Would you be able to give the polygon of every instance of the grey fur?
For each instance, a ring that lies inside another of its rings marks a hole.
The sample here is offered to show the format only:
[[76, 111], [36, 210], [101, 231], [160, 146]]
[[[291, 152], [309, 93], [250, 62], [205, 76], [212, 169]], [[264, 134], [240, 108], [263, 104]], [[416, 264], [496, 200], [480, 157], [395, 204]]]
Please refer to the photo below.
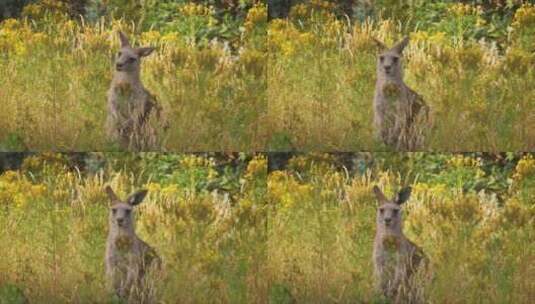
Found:
[[374, 192], [379, 204], [376, 220], [377, 229], [374, 243], [373, 258], [376, 288], [378, 292], [395, 303], [423, 303], [422, 294], [418, 290], [411, 278], [427, 261], [422, 249], [406, 238], [402, 231], [402, 211], [400, 206], [409, 199], [411, 188], [406, 188], [401, 191], [391, 200], [387, 199], [381, 190], [376, 186], [373, 187]]
[[129, 196], [125, 201], [121, 201], [109, 186], [105, 189], [111, 202], [109, 217], [109, 232], [106, 245], [105, 261], [106, 267], [106, 275], [108, 286], [118, 297], [129, 302], [136, 303], [153, 303], [149, 296], [150, 292], [146, 286], [144, 278], [149, 271], [157, 269], [161, 266], [161, 260], [154, 249], [138, 237], [135, 232], [134, 225], [133, 207], [141, 202], [144, 198], [147, 192], [146, 190], [139, 191]]
[[158, 137], [155, 129], [149, 122], [152, 113], [155, 113], [157, 120], [163, 128], [166, 128], [166, 121], [162, 117], [162, 109], [155, 97], [146, 90], [141, 81], [140, 76], [140, 70], [141, 58], [147, 56], [152, 53], [154, 49], [149, 47], [133, 48], [124, 33], [119, 32], [119, 36], [121, 43], [121, 48], [115, 61], [115, 70], [110, 88], [108, 92], [108, 106], [107, 129], [108, 136], [117, 141], [122, 149], [132, 150], [136, 151], [145, 150], [156, 149], [158, 144]]
[[374, 123], [376, 134], [376, 138], [391, 147], [397, 150], [410, 151], [421, 148], [424, 144], [424, 132], [428, 127], [428, 121], [429, 109], [422, 97], [406, 85], [403, 80], [402, 57], [403, 50], [409, 42], [409, 37], [405, 38], [389, 49], [381, 41], [375, 40], [378, 45], [382, 50], [377, 59], [377, 79], [374, 100]]

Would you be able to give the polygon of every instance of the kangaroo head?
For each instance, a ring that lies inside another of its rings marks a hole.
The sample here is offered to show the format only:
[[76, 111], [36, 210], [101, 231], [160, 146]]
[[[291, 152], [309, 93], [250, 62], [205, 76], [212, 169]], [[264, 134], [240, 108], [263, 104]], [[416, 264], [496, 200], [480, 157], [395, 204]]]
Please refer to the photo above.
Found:
[[401, 233], [402, 217], [401, 205], [407, 201], [410, 196], [411, 192], [411, 188], [409, 187], [404, 188], [391, 199], [387, 199], [383, 192], [376, 186], [374, 186], [373, 190], [378, 202], [378, 207], [376, 221], [378, 229], [383, 229], [387, 231], [397, 232]]
[[386, 45], [378, 40], [374, 38], [374, 40], [379, 47], [380, 51], [377, 61], [377, 71], [378, 75], [383, 75], [387, 78], [402, 78], [402, 53], [404, 49], [409, 43], [409, 37], [405, 37], [391, 48], [386, 47]]
[[134, 220], [133, 211], [133, 207], [141, 203], [145, 197], [148, 191], [146, 190], [140, 190], [132, 194], [124, 201], [120, 200], [110, 186], [107, 186], [105, 190], [110, 200], [110, 210], [109, 217], [110, 225], [117, 228], [127, 230], [133, 230], [133, 224]]
[[121, 44], [121, 48], [117, 54], [117, 57], [115, 61], [115, 65], [116, 71], [123, 72], [139, 72], [140, 68], [140, 62], [141, 58], [147, 56], [153, 52], [155, 48], [149, 47], [145, 47], [133, 48], [130, 43], [127, 37], [123, 32], [119, 31], [119, 36]]

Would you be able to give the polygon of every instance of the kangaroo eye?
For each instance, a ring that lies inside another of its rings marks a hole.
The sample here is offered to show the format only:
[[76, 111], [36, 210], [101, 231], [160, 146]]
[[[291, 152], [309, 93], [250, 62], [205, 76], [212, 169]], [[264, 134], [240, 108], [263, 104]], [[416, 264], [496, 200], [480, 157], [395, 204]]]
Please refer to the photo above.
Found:
[[128, 57], [128, 62], [132, 63], [136, 61], [136, 59], [132, 57], [130, 57], [129, 59]]
[[384, 208], [380, 208], [379, 210], [382, 215], [384, 212]]
[[117, 210], [116, 208], [112, 208], [112, 213], [115, 214], [116, 214]]
[[118, 57], [122, 56], [122, 54], [123, 53], [119, 52], [117, 54]]
[[396, 215], [400, 212], [399, 211], [398, 209], [393, 209], [393, 214]]
[[384, 56], [381, 56], [379, 57], [381, 62], [385, 61], [384, 60]]
[[400, 57], [393, 57], [393, 62], [396, 63], [398, 62], [399, 58]]
[[130, 211], [132, 210], [128, 209], [125, 211], [126, 215], [128, 215], [132, 212]]

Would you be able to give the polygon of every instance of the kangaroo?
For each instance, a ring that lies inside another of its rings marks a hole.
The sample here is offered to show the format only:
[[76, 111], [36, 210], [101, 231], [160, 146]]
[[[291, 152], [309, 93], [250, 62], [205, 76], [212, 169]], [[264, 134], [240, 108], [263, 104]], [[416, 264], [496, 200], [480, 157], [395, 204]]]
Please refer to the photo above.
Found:
[[381, 50], [377, 60], [377, 77], [374, 100], [374, 122], [376, 138], [391, 147], [397, 150], [411, 151], [420, 148], [424, 145], [424, 131], [427, 127], [429, 112], [429, 108], [421, 96], [407, 86], [403, 81], [402, 58], [402, 52], [409, 42], [409, 38], [406, 37], [389, 49], [381, 42], [374, 39]]
[[130, 195], [125, 201], [121, 201], [114, 192], [108, 185], [105, 190], [111, 202], [109, 217], [109, 232], [106, 245], [105, 261], [106, 267], [106, 275], [108, 286], [120, 299], [136, 303], [153, 303], [150, 299], [151, 292], [145, 283], [144, 276], [150, 270], [158, 269], [161, 265], [161, 260], [154, 249], [147, 244], [136, 235], [134, 227], [134, 222], [133, 207], [142, 202], [147, 193], [147, 190], [140, 190]]
[[421, 248], [420, 248], [406, 238], [402, 231], [402, 214], [400, 206], [408, 200], [412, 189], [409, 187], [402, 189], [393, 199], [388, 200], [380, 189], [375, 185], [373, 191], [378, 201], [378, 207], [376, 219], [377, 230], [374, 242], [373, 259], [376, 288], [378, 292], [395, 303], [424, 303], [423, 296], [420, 289], [420, 293], [411, 279], [413, 275], [427, 260]]
[[140, 70], [141, 58], [148, 56], [155, 50], [151, 47], [145, 47], [133, 48], [130, 43], [127, 37], [123, 32], [119, 32], [121, 47], [117, 55], [115, 62], [115, 70], [110, 88], [108, 92], [108, 107], [107, 130], [108, 135], [113, 139], [117, 141], [122, 149], [141, 150], [154, 149], [158, 142], [156, 131], [149, 123], [149, 118], [154, 111], [159, 121], [165, 129], [166, 127], [165, 121], [161, 116], [162, 109], [154, 96], [144, 88], [140, 78]]

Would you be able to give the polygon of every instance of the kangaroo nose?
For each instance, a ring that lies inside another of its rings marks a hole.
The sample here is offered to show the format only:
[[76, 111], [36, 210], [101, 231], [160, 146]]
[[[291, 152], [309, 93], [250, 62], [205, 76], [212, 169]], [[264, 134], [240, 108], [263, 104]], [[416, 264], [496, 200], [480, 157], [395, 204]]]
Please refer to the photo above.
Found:
[[117, 222], [119, 225], [123, 224], [124, 220], [123, 218], [119, 218], [118, 217]]
[[123, 64], [117, 63], [116, 65], [116, 69], [121, 69], [123, 66]]
[[391, 218], [385, 218], [384, 220], [386, 224], [390, 224], [391, 222]]
[[390, 72], [391, 68], [391, 66], [385, 66], [384, 68], [386, 72]]

